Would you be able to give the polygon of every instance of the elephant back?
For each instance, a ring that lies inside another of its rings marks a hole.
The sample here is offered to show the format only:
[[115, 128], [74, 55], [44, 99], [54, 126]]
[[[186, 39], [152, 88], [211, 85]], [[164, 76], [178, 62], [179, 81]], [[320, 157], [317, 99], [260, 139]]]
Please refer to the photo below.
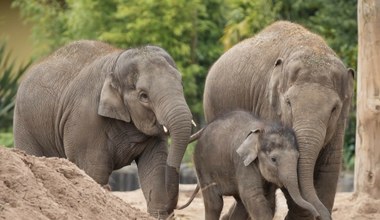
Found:
[[[339, 65], [343, 66], [333, 50], [326, 44], [322, 38], [306, 29], [300, 25], [285, 21], [278, 21], [269, 26], [254, 36], [242, 41], [224, 53], [213, 65], [210, 69], [206, 78], [204, 94], [204, 112], [207, 123], [225, 113], [233, 110], [242, 109], [253, 112], [263, 118], [266, 119], [276, 118], [276, 112], [274, 112], [269, 104], [269, 92], [270, 82], [274, 67], [278, 59], [290, 59], [291, 57], [300, 53], [306, 53], [305, 57], [308, 61], [315, 60], [320, 63], [325, 61], [321, 61], [321, 57], [331, 60], [331, 57], [335, 57]], [[310, 59], [310, 56], [314, 57], [319, 59]]]

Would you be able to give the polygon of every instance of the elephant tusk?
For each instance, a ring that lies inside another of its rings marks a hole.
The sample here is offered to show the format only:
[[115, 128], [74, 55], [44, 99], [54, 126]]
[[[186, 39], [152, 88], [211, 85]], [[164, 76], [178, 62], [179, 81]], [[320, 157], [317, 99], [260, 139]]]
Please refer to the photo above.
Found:
[[194, 120], [191, 120], [192, 123], [194, 127], [197, 127], [196, 122], [195, 124]]
[[165, 133], [168, 133], [168, 129], [164, 126], [163, 125], [163, 129]]

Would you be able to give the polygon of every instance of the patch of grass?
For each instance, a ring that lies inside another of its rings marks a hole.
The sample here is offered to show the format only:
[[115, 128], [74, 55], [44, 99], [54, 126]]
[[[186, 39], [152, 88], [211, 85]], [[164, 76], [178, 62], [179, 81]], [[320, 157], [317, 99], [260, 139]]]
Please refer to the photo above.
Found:
[[188, 145], [182, 161], [182, 163], [188, 163], [193, 164], [193, 154], [196, 143], [196, 141], [193, 142]]
[[12, 148], [14, 145], [13, 137], [13, 133], [9, 132], [7, 133], [0, 133], [0, 146], [4, 146], [10, 148]]

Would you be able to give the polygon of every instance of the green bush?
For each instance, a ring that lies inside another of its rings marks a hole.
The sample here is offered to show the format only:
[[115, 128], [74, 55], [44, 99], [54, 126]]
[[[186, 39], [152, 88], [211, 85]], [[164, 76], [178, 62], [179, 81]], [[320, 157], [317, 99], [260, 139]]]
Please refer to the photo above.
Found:
[[15, 98], [18, 87], [19, 80], [22, 75], [30, 64], [30, 62], [25, 65], [21, 65], [17, 70], [15, 67], [15, 62], [10, 60], [11, 53], [6, 51], [6, 42], [3, 40], [0, 44], [0, 132], [8, 132], [12, 129], [13, 117], [13, 111], [15, 103]]
[[8, 133], [0, 133], [0, 146], [10, 147], [8, 148], [10, 148], [14, 146], [13, 138], [13, 134], [10, 132], [6, 132]]
[[192, 165], [193, 161], [193, 154], [196, 143], [196, 142], [197, 141], [193, 142], [188, 145], [182, 161], [184, 162], [182, 163], [191, 163]]

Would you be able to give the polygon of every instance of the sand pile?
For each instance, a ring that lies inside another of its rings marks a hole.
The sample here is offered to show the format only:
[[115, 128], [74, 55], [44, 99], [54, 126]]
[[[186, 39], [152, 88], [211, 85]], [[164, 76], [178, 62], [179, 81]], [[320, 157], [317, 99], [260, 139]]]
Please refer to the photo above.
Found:
[[40, 158], [26, 155], [20, 151], [7, 149], [0, 146], [0, 219], [109, 219], [151, 219], [148, 214], [144, 213], [137, 209], [132, 207], [111, 193], [105, 190], [82, 171], [72, 163], [65, 159], [53, 158]]

